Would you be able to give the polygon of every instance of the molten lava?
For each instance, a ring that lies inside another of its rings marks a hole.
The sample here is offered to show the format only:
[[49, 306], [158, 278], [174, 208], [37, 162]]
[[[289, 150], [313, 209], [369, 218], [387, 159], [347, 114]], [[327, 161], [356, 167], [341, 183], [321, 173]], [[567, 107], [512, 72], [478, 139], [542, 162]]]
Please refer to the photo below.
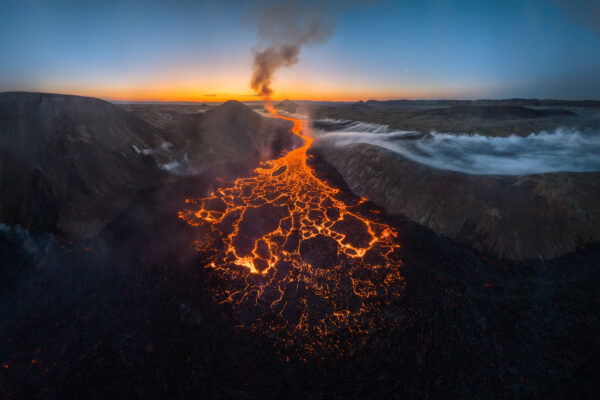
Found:
[[365, 216], [361, 208], [362, 199], [352, 205], [340, 199], [340, 191], [318, 177], [307, 162], [307, 152], [313, 141], [305, 121], [280, 115], [269, 103], [267, 107], [273, 117], [293, 121], [291, 132], [304, 140], [304, 144], [279, 158], [265, 163], [254, 171], [250, 177], [240, 178], [218, 189], [207, 198], [185, 200], [189, 207], [178, 216], [193, 226], [208, 228], [207, 238], [195, 244], [210, 260], [208, 267], [218, 272], [223, 281], [214, 291], [221, 302], [231, 304], [237, 313], [242, 325], [257, 331], [268, 332], [276, 339], [300, 349], [304, 355], [330, 350], [341, 351], [340, 336], [358, 338], [359, 344], [384, 316], [380, 306], [391, 303], [402, 293], [403, 281], [399, 271], [401, 263], [395, 253], [398, 248], [396, 231], [387, 225]]

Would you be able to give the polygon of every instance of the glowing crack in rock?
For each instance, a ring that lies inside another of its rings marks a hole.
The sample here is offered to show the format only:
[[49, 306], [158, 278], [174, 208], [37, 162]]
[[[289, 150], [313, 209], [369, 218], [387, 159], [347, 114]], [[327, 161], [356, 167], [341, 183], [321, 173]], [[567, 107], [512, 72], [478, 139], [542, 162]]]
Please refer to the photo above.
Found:
[[313, 140], [307, 132], [306, 121], [280, 115], [269, 105], [272, 116], [294, 122], [291, 132], [304, 140], [304, 144], [279, 158], [265, 163], [255, 170], [250, 177], [240, 178], [219, 188], [206, 198], [186, 200], [187, 208], [178, 215], [191, 225], [205, 228], [206, 238], [195, 243], [198, 250], [210, 255], [207, 267], [217, 271], [222, 282], [214, 287], [214, 293], [221, 302], [230, 304], [237, 313], [242, 326], [271, 334], [273, 338], [300, 349], [304, 355], [343, 350], [339, 336], [363, 340], [368, 332], [380, 323], [383, 313], [380, 308], [400, 297], [403, 288], [396, 231], [386, 224], [364, 216], [366, 212], [361, 209], [362, 199], [352, 205], [340, 199], [340, 191], [318, 177], [307, 162], [307, 152]]

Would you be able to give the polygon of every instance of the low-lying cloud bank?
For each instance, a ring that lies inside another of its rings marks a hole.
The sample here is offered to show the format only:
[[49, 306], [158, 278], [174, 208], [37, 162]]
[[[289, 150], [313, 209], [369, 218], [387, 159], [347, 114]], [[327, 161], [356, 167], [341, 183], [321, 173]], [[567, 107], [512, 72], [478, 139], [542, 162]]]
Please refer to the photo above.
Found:
[[533, 133], [528, 136], [490, 137], [478, 135], [440, 133], [434, 132], [424, 135], [410, 131], [393, 131], [382, 125], [358, 122], [328, 121], [341, 127], [337, 130], [319, 135], [320, 142], [327, 145], [344, 146], [354, 143], [366, 143], [388, 149], [414, 161], [436, 168], [472, 174], [487, 174], [516, 175], [555, 172], [559, 171], [576, 172], [600, 171], [600, 132], [596, 130], [577, 130], [560, 128], [552, 132]]

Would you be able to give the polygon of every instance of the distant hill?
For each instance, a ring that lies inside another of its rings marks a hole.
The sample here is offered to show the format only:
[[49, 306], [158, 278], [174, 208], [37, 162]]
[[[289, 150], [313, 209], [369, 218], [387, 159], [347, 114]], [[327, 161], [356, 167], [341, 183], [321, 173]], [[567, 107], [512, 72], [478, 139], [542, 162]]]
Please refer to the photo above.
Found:
[[93, 235], [126, 206], [139, 190], [156, 184], [164, 174], [150, 156], [136, 152], [135, 148], [154, 148], [162, 142], [159, 132], [152, 126], [116, 105], [99, 99], [67, 95], [17, 92], [0, 93], [0, 204], [0, 222], [38, 231], [51, 231], [77, 238]]
[[217, 165], [231, 163], [243, 163], [254, 164], [259, 161], [268, 159], [277, 154], [298, 144], [298, 140], [289, 132], [291, 122], [261, 116], [246, 105], [240, 102], [232, 100], [226, 102], [203, 113], [181, 115], [178, 121], [171, 126], [165, 134], [165, 138], [174, 144], [188, 155], [199, 173]]
[[559, 109], [536, 109], [520, 106], [498, 105], [460, 105], [454, 106], [424, 110], [419, 112], [420, 115], [431, 116], [441, 116], [459, 118], [502, 119], [537, 118], [553, 117], [556, 116], [572, 116], [577, 114], [571, 111]]
[[298, 110], [298, 104], [288, 99], [286, 99], [277, 104], [276, 107], [279, 110], [285, 111], [291, 113], [296, 113]]
[[410, 100], [406, 99], [381, 101], [377, 100], [368, 100], [365, 104], [376, 106], [447, 106], [470, 105], [508, 105], [513, 106], [536, 107], [600, 107], [600, 100], [567, 100], [545, 99], [525, 99], [516, 98], [512, 99], [489, 99], [467, 100]]
[[507, 99], [505, 100], [401, 100], [356, 102], [351, 104], [338, 104], [320, 105], [314, 109], [315, 119], [338, 119], [369, 122], [387, 125], [392, 129], [417, 131], [421, 133], [428, 133], [432, 131], [489, 135], [490, 136], [508, 136], [513, 134], [523, 136], [542, 131], [552, 131], [561, 127], [567, 127], [575, 129], [600, 128], [600, 101], [573, 101], [522, 99]]

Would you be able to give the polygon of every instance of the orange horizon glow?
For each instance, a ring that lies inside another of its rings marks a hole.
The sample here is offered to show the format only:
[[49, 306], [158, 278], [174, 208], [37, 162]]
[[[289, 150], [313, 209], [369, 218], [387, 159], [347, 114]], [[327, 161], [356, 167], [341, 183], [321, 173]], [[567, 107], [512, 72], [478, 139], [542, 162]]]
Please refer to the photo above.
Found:
[[[256, 101], [261, 101], [261, 97], [251, 92], [242, 90], [222, 91], [195, 88], [191, 89], [182, 88], [179, 84], [173, 88], [147, 89], [143, 88], [127, 89], [118, 88], [106, 89], [67, 87], [54, 86], [50, 87], [33, 88], [29, 91], [36, 91], [102, 98], [110, 101], [133, 102], [204, 102], [219, 103], [231, 100], [235, 100], [243, 102]], [[443, 98], [461, 98], [471, 93], [455, 93], [451, 91], [442, 91], [431, 88], [409, 89], [396, 91], [382, 90], [344, 92], [329, 88], [321, 90], [314, 87], [302, 92], [290, 90], [284, 90], [273, 93], [272, 101], [281, 101], [285, 99], [300, 101], [328, 101], [351, 102], [363, 100], [379, 100], [402, 99], [417, 100]]]
[[[254, 101], [261, 102], [261, 97], [254, 94], [217, 94], [209, 96], [196, 95], [192, 94], [177, 94], [179, 93], [144, 96], [128, 96], [104, 94], [92, 95], [94, 94], [66, 93], [94, 97], [100, 97], [107, 100], [122, 101], [145, 102], [196, 102], [200, 103], [207, 102], [211, 102], [220, 103], [231, 100], [236, 100], [242, 102]], [[272, 96], [272, 100], [276, 102], [285, 100], [286, 99], [294, 101], [322, 101], [345, 102], [354, 102], [370, 100], [378, 100], [382, 101], [398, 99], [417, 100], [444, 98], [448, 97], [441, 95], [437, 96], [426, 93], [409, 92], [411, 93], [402, 92], [394, 96], [378, 94], [368, 95], [336, 94], [318, 94], [276, 93]]]
[[[221, 102], [229, 100], [248, 101], [261, 101], [260, 97], [251, 90], [249, 79], [249, 65], [242, 65], [231, 67], [224, 66], [206, 71], [198, 66], [179, 66], [162, 70], [158, 75], [142, 72], [138, 75], [125, 75], [119, 78], [97, 77], [65, 77], [59, 80], [39, 82], [29, 85], [26, 90], [86, 96], [118, 101], [205, 102]], [[276, 90], [271, 97], [275, 102], [287, 99], [301, 101], [337, 101], [350, 102], [362, 100], [465, 98], [476, 97], [486, 85], [484, 82], [475, 83], [470, 87], [460, 87], [432, 82], [428, 84], [418, 84], [414, 82], [382, 82], [370, 76], [339, 77], [329, 71], [317, 72], [298, 68], [293, 70], [282, 70], [273, 83]]]

